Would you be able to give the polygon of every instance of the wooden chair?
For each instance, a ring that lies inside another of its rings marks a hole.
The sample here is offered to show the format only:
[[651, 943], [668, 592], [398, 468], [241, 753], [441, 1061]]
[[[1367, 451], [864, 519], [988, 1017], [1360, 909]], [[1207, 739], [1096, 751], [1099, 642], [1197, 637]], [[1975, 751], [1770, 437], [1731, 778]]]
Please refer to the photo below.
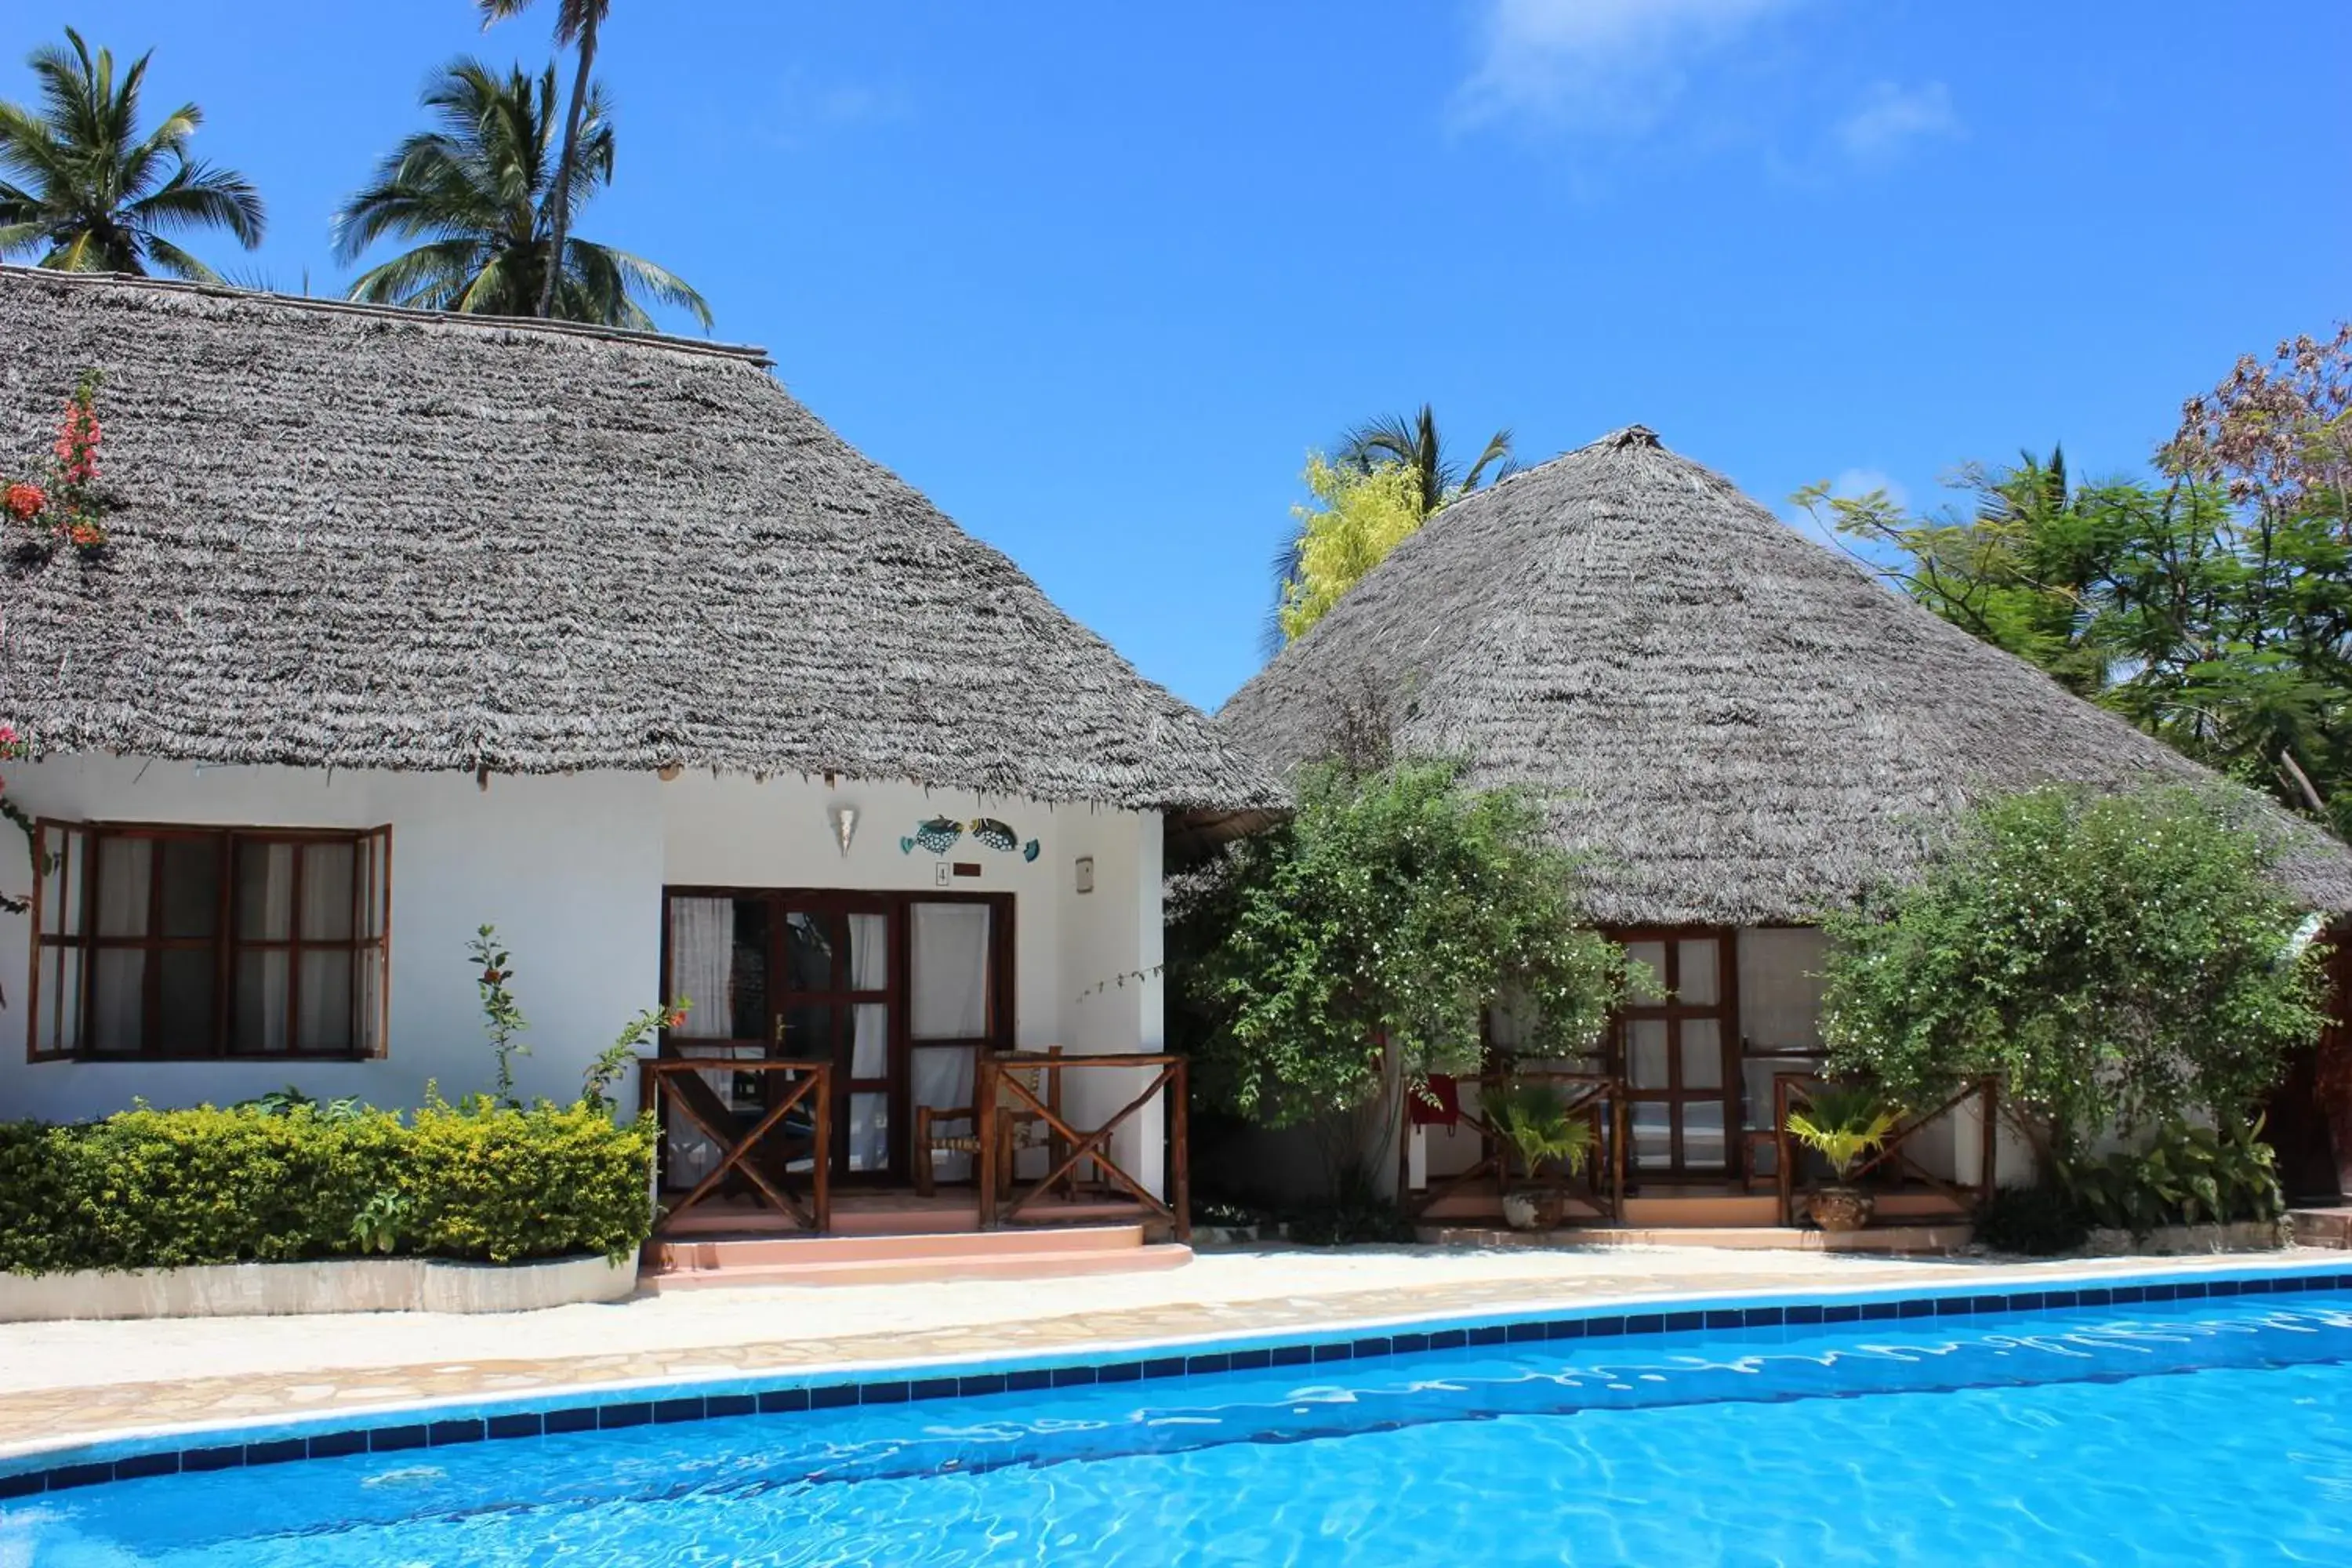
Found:
[[[915, 1112], [914, 1180], [919, 1196], [933, 1196], [935, 1190], [934, 1157], [941, 1153], [963, 1153], [978, 1160], [982, 1148], [976, 1109], [918, 1107]], [[1010, 1190], [1018, 1152], [1030, 1148], [1047, 1148], [1057, 1164], [1062, 1140], [1035, 1110], [1001, 1102], [995, 1108], [1000, 1190]], [[1039, 1067], [1005, 1069], [1007, 1076], [1016, 1077], [1058, 1117], [1062, 1114], [1060, 1073]], [[941, 1132], [941, 1123], [968, 1125], [970, 1133]], [[1063, 1048], [1057, 1046], [1047, 1049], [1048, 1058], [1060, 1058]]]

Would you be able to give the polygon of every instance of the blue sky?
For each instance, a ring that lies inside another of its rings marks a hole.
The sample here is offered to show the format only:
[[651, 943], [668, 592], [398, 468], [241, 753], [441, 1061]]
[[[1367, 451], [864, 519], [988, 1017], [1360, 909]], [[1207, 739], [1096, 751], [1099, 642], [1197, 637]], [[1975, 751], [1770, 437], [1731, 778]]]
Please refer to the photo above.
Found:
[[[785, 382], [824, 419], [1014, 559], [1151, 677], [1211, 707], [1255, 669], [1269, 569], [1307, 451], [1359, 418], [1430, 400], [1464, 446], [1507, 424], [1535, 459], [1637, 420], [1774, 506], [1808, 481], [1888, 482], [1925, 504], [1954, 464], [2063, 439], [2079, 469], [2138, 466], [2191, 393], [2220, 379], [2237, 355], [2346, 315], [2352, 186], [2313, 67], [2352, 51], [2352, 9], [2335, 0], [2106, 5], [1903, 0], [1198, 0], [1181, 8], [1073, 0], [706, 0], [693, 6], [614, 0], [602, 73], [618, 104], [619, 176], [578, 226], [679, 270], [712, 300], [720, 338], [767, 344]], [[339, 292], [327, 218], [382, 152], [418, 122], [414, 93], [430, 66], [461, 52], [543, 63], [547, 14], [479, 31], [470, 0], [363, 6], [315, 0], [16, 0], [0, 44], [9, 60], [68, 21], [122, 52], [154, 47], [153, 98], [204, 104], [203, 154], [249, 173], [271, 205], [268, 244], [252, 258], [212, 239], [199, 254], [285, 288]], [[24, 98], [29, 79], [6, 65], [0, 95]]]

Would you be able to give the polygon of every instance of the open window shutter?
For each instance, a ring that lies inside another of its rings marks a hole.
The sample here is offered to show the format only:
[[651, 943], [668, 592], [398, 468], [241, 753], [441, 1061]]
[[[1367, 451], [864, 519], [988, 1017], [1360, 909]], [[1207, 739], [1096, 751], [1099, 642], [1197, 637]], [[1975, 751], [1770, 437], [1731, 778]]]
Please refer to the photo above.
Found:
[[391, 826], [385, 825], [361, 837], [354, 879], [355, 915], [353, 931], [360, 943], [356, 952], [357, 972], [353, 993], [356, 1016], [353, 1043], [367, 1056], [383, 1057], [388, 1046]]
[[30, 979], [27, 1005], [28, 1058], [37, 1060], [69, 1056], [84, 1047], [84, 1010], [89, 959], [89, 870], [92, 863], [93, 833], [84, 825], [43, 818], [34, 824], [35, 839]]

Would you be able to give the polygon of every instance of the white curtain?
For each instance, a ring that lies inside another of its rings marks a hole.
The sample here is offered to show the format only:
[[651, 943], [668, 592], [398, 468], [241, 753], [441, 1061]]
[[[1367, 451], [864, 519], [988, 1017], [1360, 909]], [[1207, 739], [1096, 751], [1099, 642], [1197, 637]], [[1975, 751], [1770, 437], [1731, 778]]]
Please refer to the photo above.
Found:
[[[856, 991], [880, 991], [888, 984], [887, 917], [877, 914], [849, 914], [849, 986]], [[848, 1162], [851, 1170], [877, 1170], [888, 1165], [890, 1131], [887, 1121], [887, 1096], [855, 1095], [851, 1101]], [[885, 1004], [857, 1004], [851, 1006], [852, 1047], [849, 1077], [883, 1079], [890, 1073], [888, 1009]]]
[[[310, 844], [301, 850], [302, 890], [299, 933], [304, 942], [346, 942], [352, 939], [357, 847], [350, 844]], [[347, 1049], [352, 1043], [353, 961], [348, 952], [331, 951], [303, 954], [295, 1041], [304, 1048]]]
[[850, 945], [850, 989], [869, 992], [885, 990], [888, 985], [887, 916], [877, 913], [851, 913], [848, 917]]
[[[725, 898], [675, 898], [670, 902], [670, 973], [673, 994], [686, 996], [693, 1005], [673, 1034], [689, 1040], [729, 1038], [733, 1029], [731, 988], [734, 951], [735, 900]], [[667, 1136], [667, 1180], [672, 1187], [691, 1187], [715, 1166], [720, 1150], [683, 1116], [671, 1117]], [[699, 1074], [723, 1100], [732, 1100], [732, 1073], [709, 1069]]]
[[[985, 903], [916, 903], [911, 910], [910, 1036], [913, 1040], [970, 1038], [987, 1035], [991, 910]], [[974, 1092], [975, 1052], [971, 1048], [918, 1048], [911, 1052], [911, 1094], [914, 1104], [945, 1110], [971, 1110]], [[936, 1175], [959, 1181], [971, 1174], [971, 1157], [959, 1153], [934, 1156]]]
[[986, 1035], [987, 1028], [991, 908], [979, 903], [917, 903], [912, 910], [910, 1037], [915, 1040], [970, 1038]]
[[692, 1005], [675, 1035], [697, 1038], [725, 1038], [732, 1034], [731, 986], [734, 952], [735, 900], [725, 898], [676, 898], [670, 901], [670, 974], [673, 995], [688, 998]]
[[[247, 938], [284, 941], [293, 932], [292, 899], [294, 845], [247, 842], [239, 847], [238, 888], [240, 933]], [[280, 951], [251, 950], [240, 957], [236, 1012], [244, 1048], [276, 1052], [289, 1048], [289, 954]]]
[[[138, 950], [100, 950], [97, 954], [91, 1027], [91, 1046], [100, 1052], [134, 1052], [142, 1048], [146, 955]], [[103, 841], [98, 866], [97, 932], [100, 936], [135, 937], [148, 934], [152, 841], [111, 837]]]

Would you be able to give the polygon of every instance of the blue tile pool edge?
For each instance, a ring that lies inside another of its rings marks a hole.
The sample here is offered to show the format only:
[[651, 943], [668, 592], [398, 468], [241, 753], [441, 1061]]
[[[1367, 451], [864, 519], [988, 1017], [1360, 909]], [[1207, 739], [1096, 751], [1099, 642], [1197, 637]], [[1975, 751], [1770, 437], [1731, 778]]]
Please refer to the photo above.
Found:
[[1991, 1288], [1964, 1280], [1907, 1288], [1624, 1297], [1563, 1307], [1504, 1309], [1478, 1314], [1408, 1315], [1305, 1328], [1126, 1343], [1106, 1343], [975, 1360], [879, 1362], [708, 1379], [615, 1382], [463, 1401], [422, 1402], [299, 1418], [177, 1428], [32, 1445], [0, 1455], [0, 1500], [153, 1476], [640, 1426], [1191, 1376], [1541, 1341], [1634, 1338], [1663, 1333], [1985, 1316], [2268, 1294], [2352, 1289], [2352, 1266], [2327, 1258], [2302, 1263], [2009, 1279]]

